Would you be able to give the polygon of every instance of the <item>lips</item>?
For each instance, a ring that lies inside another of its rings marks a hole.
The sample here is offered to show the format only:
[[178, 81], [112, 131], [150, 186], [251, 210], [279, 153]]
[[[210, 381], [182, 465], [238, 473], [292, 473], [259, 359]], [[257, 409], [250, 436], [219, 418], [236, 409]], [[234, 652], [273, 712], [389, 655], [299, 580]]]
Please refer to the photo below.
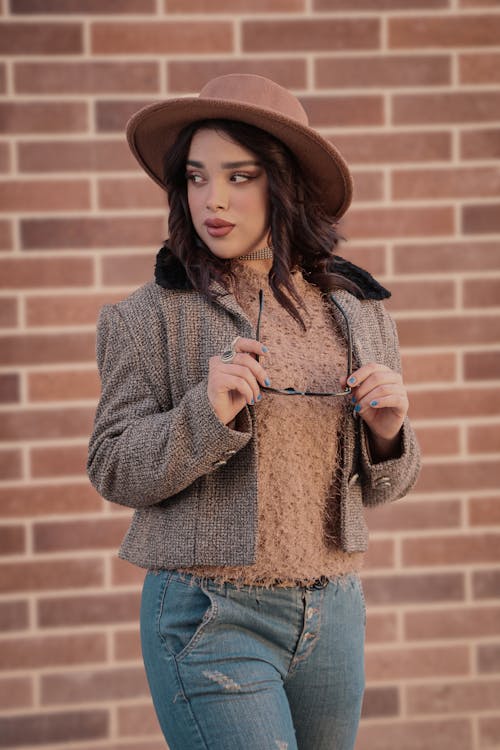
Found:
[[225, 221], [221, 219], [209, 219], [204, 222], [207, 229], [208, 234], [212, 237], [221, 237], [226, 235], [230, 233], [233, 229], [235, 225], [231, 223]]
[[204, 222], [207, 227], [232, 227], [235, 225], [231, 223], [220, 219], [208, 219]]

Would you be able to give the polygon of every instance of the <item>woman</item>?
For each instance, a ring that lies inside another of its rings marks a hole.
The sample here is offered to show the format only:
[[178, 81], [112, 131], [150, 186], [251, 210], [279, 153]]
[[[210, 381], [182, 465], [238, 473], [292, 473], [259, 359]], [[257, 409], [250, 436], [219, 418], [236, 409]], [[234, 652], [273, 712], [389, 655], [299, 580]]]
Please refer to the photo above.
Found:
[[310, 127], [299, 101], [282, 87], [260, 76], [235, 74], [211, 80], [197, 98], [174, 99], [142, 108], [128, 123], [127, 134], [132, 151], [148, 174], [167, 191], [170, 205], [169, 236], [157, 258], [155, 279], [120, 303], [104, 307], [99, 318], [97, 352], [103, 390], [89, 447], [88, 473], [95, 487], [107, 499], [136, 509], [119, 556], [147, 569], [142, 596], [141, 635], [145, 666], [158, 719], [171, 750], [347, 749], [354, 746], [363, 697], [365, 608], [359, 572], [368, 541], [362, 508], [401, 498], [416, 481], [420, 465], [418, 444], [407, 416], [408, 398], [402, 381], [396, 329], [381, 301], [390, 294], [365, 271], [333, 254], [339, 238], [334, 226], [350, 205], [353, 181], [341, 154]]

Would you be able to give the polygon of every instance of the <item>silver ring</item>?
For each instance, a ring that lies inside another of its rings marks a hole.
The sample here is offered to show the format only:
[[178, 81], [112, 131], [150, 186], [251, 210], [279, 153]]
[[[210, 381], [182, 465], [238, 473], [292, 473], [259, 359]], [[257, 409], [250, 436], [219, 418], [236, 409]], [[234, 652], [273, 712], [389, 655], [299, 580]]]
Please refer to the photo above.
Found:
[[224, 363], [228, 363], [232, 362], [237, 353], [234, 347], [235, 347], [236, 341], [242, 336], [238, 336], [231, 342], [231, 348], [226, 350], [220, 355], [221, 359]]

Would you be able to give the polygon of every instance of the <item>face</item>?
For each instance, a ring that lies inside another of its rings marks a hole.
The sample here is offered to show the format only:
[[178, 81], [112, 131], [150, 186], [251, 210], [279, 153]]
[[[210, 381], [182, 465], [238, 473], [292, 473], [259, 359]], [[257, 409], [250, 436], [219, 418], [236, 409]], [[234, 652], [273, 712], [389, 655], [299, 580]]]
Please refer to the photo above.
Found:
[[195, 230], [214, 255], [225, 259], [237, 257], [266, 246], [269, 234], [268, 185], [266, 172], [254, 153], [229, 139], [228, 135], [207, 129], [203, 129], [196, 132], [192, 139], [186, 166], [188, 204]]

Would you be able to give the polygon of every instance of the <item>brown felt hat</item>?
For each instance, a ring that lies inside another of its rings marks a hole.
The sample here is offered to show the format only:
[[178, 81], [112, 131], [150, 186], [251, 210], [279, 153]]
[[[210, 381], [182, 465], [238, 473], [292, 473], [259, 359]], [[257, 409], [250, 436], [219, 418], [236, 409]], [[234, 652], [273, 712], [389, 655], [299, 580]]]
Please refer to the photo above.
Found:
[[165, 185], [162, 178], [162, 164], [165, 153], [173, 144], [181, 129], [197, 120], [221, 118], [239, 121], [256, 126], [278, 138], [293, 152], [304, 171], [312, 176], [315, 184], [319, 187], [327, 212], [338, 219], [345, 213], [351, 202], [353, 185], [351, 174], [343, 157], [335, 147], [309, 126], [307, 114], [298, 99], [286, 89], [267, 78], [251, 74], [229, 74], [212, 79], [203, 88], [198, 97], [175, 98], [145, 106], [130, 118], [126, 127], [127, 139], [132, 152], [148, 175], [165, 190]]

